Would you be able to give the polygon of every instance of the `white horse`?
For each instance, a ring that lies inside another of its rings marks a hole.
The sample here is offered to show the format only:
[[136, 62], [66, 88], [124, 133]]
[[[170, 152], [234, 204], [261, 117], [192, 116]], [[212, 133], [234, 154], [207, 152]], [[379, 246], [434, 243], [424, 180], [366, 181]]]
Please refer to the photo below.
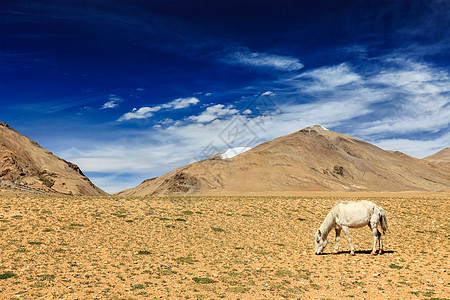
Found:
[[340, 233], [342, 229], [347, 237], [351, 250], [350, 254], [355, 256], [354, 248], [349, 233], [349, 228], [360, 228], [368, 225], [373, 232], [374, 240], [373, 249], [371, 254], [376, 255], [376, 244], [379, 243], [379, 254], [382, 254], [383, 249], [383, 245], [380, 232], [378, 230], [378, 224], [380, 224], [384, 235], [387, 229], [387, 221], [385, 211], [380, 207], [369, 201], [339, 201], [330, 211], [314, 236], [315, 244], [315, 254], [321, 254], [327, 244], [327, 237], [330, 231], [335, 227], [336, 237], [335, 247], [332, 253], [337, 254], [339, 247]]

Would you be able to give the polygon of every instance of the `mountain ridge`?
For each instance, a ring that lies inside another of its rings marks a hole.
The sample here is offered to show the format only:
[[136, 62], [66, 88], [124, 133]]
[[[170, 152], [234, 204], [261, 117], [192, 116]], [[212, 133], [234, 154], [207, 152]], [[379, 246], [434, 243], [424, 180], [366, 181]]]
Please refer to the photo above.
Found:
[[445, 168], [450, 171], [450, 147], [447, 147], [443, 149], [432, 155], [426, 157], [421, 160], [423, 160], [428, 162], [434, 165]]
[[312, 125], [293, 133], [261, 144], [241, 154], [229, 159], [207, 159], [183, 166], [161, 176], [147, 180], [136, 187], [116, 193], [116, 195], [132, 196], [157, 195], [183, 195], [272, 192], [280, 191], [411, 191], [415, 190], [428, 191], [438, 191], [448, 189], [450, 185], [450, 175], [444, 170], [425, 161], [413, 158], [404, 154], [387, 151], [360, 139], [328, 130], [319, 125]]
[[[106, 195], [108, 194], [96, 186], [86, 177], [77, 165], [56, 156], [51, 152], [43, 148], [36, 142], [23, 135], [4, 122], [0, 122], [0, 180], [5, 182], [1, 186], [13, 189], [30, 189], [40, 193], [52, 195], [90, 195], [95, 196]], [[6, 181], [13, 184], [5, 184]]]

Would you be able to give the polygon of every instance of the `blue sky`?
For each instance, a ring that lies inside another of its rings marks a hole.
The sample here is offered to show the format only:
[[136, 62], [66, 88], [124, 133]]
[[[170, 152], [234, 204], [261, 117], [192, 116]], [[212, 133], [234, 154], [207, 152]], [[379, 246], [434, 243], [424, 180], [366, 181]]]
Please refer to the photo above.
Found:
[[450, 145], [450, 74], [450, 1], [119, 1], [5, 1], [0, 1], [0, 119], [62, 158], [77, 163], [93, 182], [110, 193], [135, 186], [145, 179], [157, 176], [178, 167], [231, 147], [250, 146], [296, 131], [308, 125], [319, 124], [332, 130], [361, 138], [385, 149], [398, 150], [419, 158], [432, 154]]

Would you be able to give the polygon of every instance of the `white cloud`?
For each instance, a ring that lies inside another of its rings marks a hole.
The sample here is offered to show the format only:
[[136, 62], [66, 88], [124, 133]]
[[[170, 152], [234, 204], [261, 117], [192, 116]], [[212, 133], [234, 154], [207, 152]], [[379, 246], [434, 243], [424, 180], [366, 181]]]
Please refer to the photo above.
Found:
[[125, 121], [133, 119], [144, 119], [153, 116], [153, 112], [155, 112], [161, 110], [161, 106], [157, 106], [153, 107], [142, 107], [139, 109], [134, 108], [131, 112], [125, 114], [118, 119], [118, 121]]
[[[395, 88], [401, 91], [415, 95], [419, 94], [421, 95], [426, 94], [435, 95], [441, 93], [449, 92], [450, 90], [448, 73], [445, 71], [437, 70], [427, 65], [409, 61], [405, 59], [404, 61], [400, 61], [401, 67], [397, 69], [383, 71], [369, 80], [370, 83], [381, 84], [386, 86]], [[394, 62], [399, 63], [398, 59]]]
[[[307, 119], [313, 118], [321, 121], [312, 123], [320, 123], [327, 119], [336, 122], [328, 126], [343, 125], [350, 129], [348, 133], [369, 138], [374, 135], [380, 136], [389, 136], [401, 134], [436, 132], [448, 126], [450, 117], [450, 81], [448, 72], [424, 63], [420, 63], [400, 58], [380, 58], [377, 63], [359, 73], [353, 70], [346, 64], [325, 67], [308, 71], [296, 76], [287, 77], [278, 81], [279, 91], [293, 98], [299, 95], [312, 103], [298, 106], [293, 104], [282, 109], [288, 114], [297, 107], [302, 109], [297, 112], [299, 117]], [[302, 113], [313, 109], [309, 115]]]
[[169, 108], [175, 109], [179, 109], [186, 108], [190, 106], [198, 104], [200, 101], [198, 98], [194, 97], [189, 97], [187, 98], [179, 98], [172, 101], [166, 104], [162, 105], [163, 108], [171, 109]]
[[262, 68], [267, 68], [274, 69], [282, 71], [294, 71], [302, 69], [304, 66], [300, 61], [300, 60], [294, 57], [269, 54], [264, 53], [252, 52], [247, 49], [243, 49], [243, 50], [235, 52], [227, 56], [223, 61], [233, 65], [241, 65]]
[[[436, 69], [422, 63], [411, 62], [406, 60], [400, 60], [401, 64], [400, 68], [390, 69], [385, 70], [366, 80], [368, 85], [375, 85], [374, 89], [381, 91], [385, 94], [385, 101], [389, 101], [392, 108], [387, 114], [380, 115], [380, 118], [366, 122], [359, 132], [366, 135], [381, 134], [385, 135], [404, 134], [418, 132], [435, 132], [448, 126], [450, 118], [450, 100], [449, 96], [450, 86], [450, 80], [447, 72], [442, 70]], [[398, 59], [394, 62], [399, 63]]]
[[359, 133], [364, 135], [379, 134], [402, 134], [414, 132], [436, 132], [445, 127], [449, 124], [450, 116], [450, 107], [448, 97], [438, 95], [434, 96], [411, 96], [406, 100], [410, 100], [401, 104], [401, 113], [388, 115], [378, 120], [365, 123], [365, 128], [360, 129]]
[[125, 121], [133, 119], [145, 119], [153, 116], [153, 113], [162, 109], [179, 109], [186, 108], [190, 106], [195, 105], [201, 101], [194, 97], [189, 97], [187, 98], [179, 98], [172, 101], [168, 103], [162, 105], [150, 107], [142, 107], [139, 109], [134, 108], [132, 111], [125, 114], [118, 119], [118, 121]]
[[373, 140], [371, 142], [380, 147], [386, 150], [391, 150], [400, 151], [417, 158], [423, 158], [427, 156], [431, 155], [441, 150], [450, 144], [450, 133], [447, 133], [442, 136], [431, 139], [424, 140], [414, 139], [390, 138], [387, 139]]
[[124, 100], [120, 97], [114, 95], [110, 95], [107, 102], [103, 104], [102, 108], [100, 109], [109, 109], [113, 108], [118, 107], [118, 103], [123, 101]]
[[226, 106], [222, 104], [218, 104], [216, 105], [210, 106], [206, 108], [206, 110], [201, 113], [201, 114], [197, 116], [192, 116], [188, 119], [193, 120], [200, 123], [207, 123], [217, 119], [218, 118], [222, 116], [226, 116], [235, 115], [240, 112], [231, 105]]

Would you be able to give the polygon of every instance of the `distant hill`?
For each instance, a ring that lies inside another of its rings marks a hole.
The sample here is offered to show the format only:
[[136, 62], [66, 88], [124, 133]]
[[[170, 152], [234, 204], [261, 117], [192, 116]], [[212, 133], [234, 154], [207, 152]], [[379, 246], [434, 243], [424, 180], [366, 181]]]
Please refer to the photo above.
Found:
[[427, 157], [423, 158], [423, 160], [435, 165], [445, 168], [450, 174], [450, 147], [447, 147], [434, 154]]
[[288, 135], [264, 143], [252, 149], [228, 159], [222, 159], [219, 155], [181, 167], [159, 177], [146, 180], [136, 187], [115, 194], [120, 195], [147, 195], [232, 194], [248, 194], [270, 192], [303, 191], [440, 191], [450, 188], [450, 173], [425, 161], [420, 160], [399, 152], [386, 151], [362, 140], [328, 130], [318, 125], [313, 125]]
[[23, 191], [41, 193], [53, 195], [107, 195], [107, 193], [94, 185], [82, 172], [78, 166], [70, 162], [64, 160], [54, 155], [40, 146], [34, 141], [14, 130], [4, 122], [0, 122], [0, 188], [7, 189], [14, 189]]

